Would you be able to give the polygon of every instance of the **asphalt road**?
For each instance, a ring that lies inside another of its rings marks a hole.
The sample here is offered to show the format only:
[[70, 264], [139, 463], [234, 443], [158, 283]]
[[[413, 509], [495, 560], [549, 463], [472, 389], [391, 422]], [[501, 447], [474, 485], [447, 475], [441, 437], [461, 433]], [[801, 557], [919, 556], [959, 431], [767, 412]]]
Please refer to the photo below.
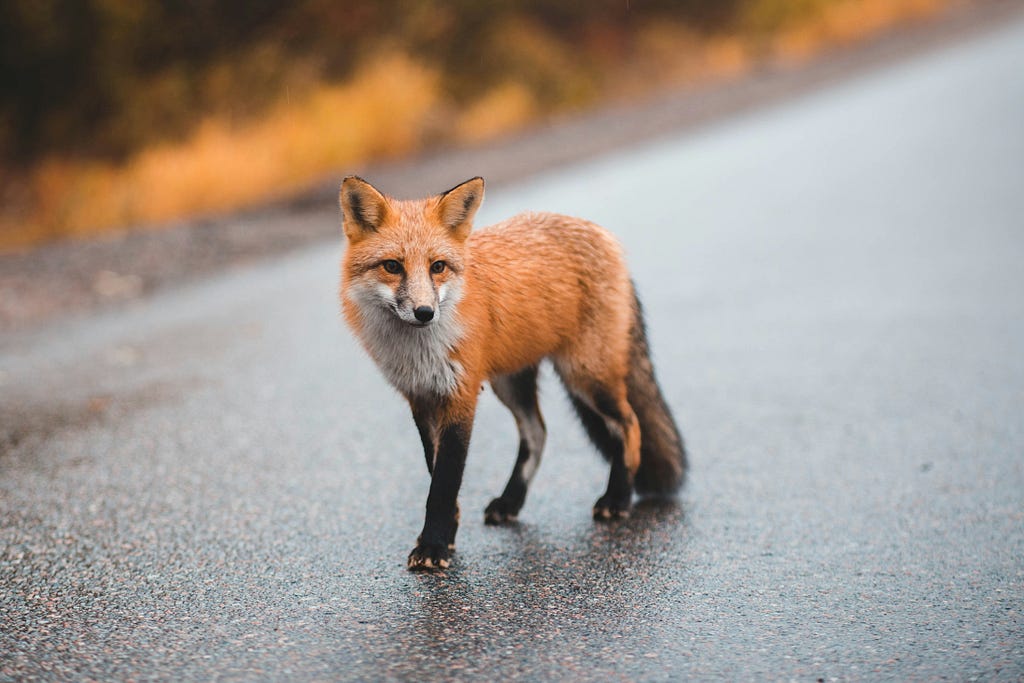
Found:
[[463, 519], [455, 565], [443, 576], [410, 574], [403, 565], [421, 524], [427, 481], [413, 421], [342, 326], [335, 296], [340, 241], [161, 294], [138, 305], [0, 339], [0, 680], [414, 680], [948, 679], [1020, 680], [1024, 675], [1024, 83], [1024, 23], [1014, 22], [985, 37], [788, 102], [629, 151], [542, 175], [490, 195], [478, 219], [485, 223], [527, 208], [579, 214], [607, 225], [624, 240], [646, 310], [660, 379], [688, 440], [694, 469], [679, 502], [641, 507], [630, 520], [611, 526], [592, 523], [589, 510], [606, 476], [548, 371], [542, 399], [550, 431], [547, 452], [518, 527], [484, 527], [481, 510], [503, 483], [516, 453], [513, 422], [488, 392], [481, 401], [462, 495]]

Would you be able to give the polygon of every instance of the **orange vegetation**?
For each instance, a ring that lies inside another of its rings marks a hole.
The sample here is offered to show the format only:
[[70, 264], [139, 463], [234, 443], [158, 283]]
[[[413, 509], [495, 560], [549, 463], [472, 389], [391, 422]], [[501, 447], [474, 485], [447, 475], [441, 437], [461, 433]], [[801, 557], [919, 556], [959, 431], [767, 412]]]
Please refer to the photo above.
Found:
[[313, 85], [294, 98], [287, 96], [257, 120], [234, 125], [226, 114], [208, 116], [185, 141], [145, 148], [120, 163], [47, 158], [16, 179], [7, 174], [0, 218], [0, 252], [48, 240], [94, 233], [116, 227], [154, 225], [191, 215], [221, 212], [288, 195], [320, 178], [368, 160], [400, 157], [440, 141], [477, 143], [520, 129], [555, 111], [591, 106], [603, 100], [640, 96], [656, 88], [738, 76], [756, 62], [805, 60], [827, 47], [861, 40], [889, 27], [935, 14], [950, 0], [756, 0], [747, 6], [734, 34], [705, 36], [681, 24], [661, 22], [638, 26], [625, 47], [616, 35], [591, 36], [604, 60], [574, 61], [574, 50], [527, 20], [511, 22], [495, 32], [493, 45], [513, 72], [459, 106], [447, 94], [441, 69], [421, 63], [399, 50], [363, 63], [346, 82]]

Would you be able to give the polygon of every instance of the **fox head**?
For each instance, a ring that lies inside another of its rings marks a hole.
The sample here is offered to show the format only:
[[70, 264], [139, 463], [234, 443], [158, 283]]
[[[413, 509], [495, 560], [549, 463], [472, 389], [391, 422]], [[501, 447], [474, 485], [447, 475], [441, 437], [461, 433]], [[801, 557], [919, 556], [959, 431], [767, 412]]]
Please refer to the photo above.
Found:
[[361, 178], [349, 176], [341, 183], [340, 196], [344, 232], [349, 242], [343, 263], [342, 286], [347, 315], [349, 305], [355, 305], [365, 314], [373, 316], [392, 316], [412, 327], [425, 328], [440, 324], [450, 315], [460, 297], [466, 262], [466, 242], [472, 226], [472, 220], [483, 199], [485, 181], [477, 176], [437, 196], [421, 200], [400, 201], [387, 197]]

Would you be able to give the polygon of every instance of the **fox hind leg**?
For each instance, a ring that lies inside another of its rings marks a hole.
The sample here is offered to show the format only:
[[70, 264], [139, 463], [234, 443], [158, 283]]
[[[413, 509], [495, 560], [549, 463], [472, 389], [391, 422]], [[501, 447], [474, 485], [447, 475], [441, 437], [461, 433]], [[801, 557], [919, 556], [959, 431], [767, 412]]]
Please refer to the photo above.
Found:
[[494, 525], [515, 521], [525, 500], [529, 484], [540, 462], [546, 437], [546, 429], [539, 407], [537, 396], [537, 384], [538, 366], [532, 366], [518, 372], [491, 379], [491, 386], [499, 400], [512, 412], [516, 422], [520, 438], [517, 458], [511, 475], [501, 495], [491, 501], [485, 510], [485, 524]]
[[617, 391], [612, 391], [600, 385], [595, 389], [587, 391], [563, 376], [563, 381], [570, 394], [570, 400], [590, 439], [610, 465], [609, 479], [605, 493], [595, 502], [592, 513], [595, 520], [608, 520], [628, 517], [631, 509], [634, 477], [640, 462], [640, 433], [638, 420], [627, 400], [624, 386]]

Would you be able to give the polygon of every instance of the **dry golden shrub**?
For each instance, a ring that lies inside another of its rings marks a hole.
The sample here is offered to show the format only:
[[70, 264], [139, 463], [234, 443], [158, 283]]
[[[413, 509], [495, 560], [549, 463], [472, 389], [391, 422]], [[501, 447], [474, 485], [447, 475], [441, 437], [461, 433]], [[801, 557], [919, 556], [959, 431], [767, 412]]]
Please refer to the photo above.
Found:
[[562, 41], [540, 22], [518, 15], [495, 27], [488, 43], [487, 53], [483, 56], [492, 72], [502, 74], [504, 82], [520, 83], [528, 88], [540, 105], [549, 111], [571, 109], [590, 103], [597, 94], [593, 76], [587, 71], [584, 59], [574, 51], [572, 45]]
[[637, 63], [644, 68], [643, 78], [646, 82], [637, 85], [650, 87], [653, 83], [664, 85], [678, 85], [732, 77], [744, 73], [749, 65], [748, 49], [740, 36], [703, 36], [680, 24], [660, 22], [643, 27], [638, 33], [637, 46]]
[[183, 216], [231, 209], [254, 201], [283, 196], [334, 169], [373, 158], [392, 157], [412, 152], [421, 145], [420, 135], [432, 109], [438, 104], [440, 90], [437, 72], [398, 54], [363, 65], [349, 83], [319, 87], [300, 100], [278, 104], [264, 119], [237, 127], [224, 118], [209, 118], [182, 144], [157, 146], [138, 153], [123, 164], [47, 160], [37, 166], [29, 182], [33, 190], [35, 210], [24, 222], [9, 214], [0, 219], [0, 245], [14, 247], [49, 236], [87, 234], [108, 226], [168, 221]]
[[792, 62], [805, 61], [826, 48], [851, 44], [898, 24], [904, 24], [932, 16], [948, 4], [948, 0], [837, 0], [820, 5], [817, 11], [790, 23], [777, 33], [772, 42], [772, 51], [777, 58]]
[[[114, 227], [160, 223], [191, 215], [226, 211], [288, 194], [329, 173], [373, 159], [396, 157], [422, 149], [429, 140], [437, 138], [476, 143], [519, 129], [550, 113], [580, 108], [596, 101], [642, 96], [660, 88], [743, 75], [756, 60], [803, 61], [831, 46], [853, 43], [893, 26], [937, 14], [953, 0], [753, 0], [744, 4], [733, 35], [702, 35], [682, 22], [656, 21], [625, 31], [612, 24], [595, 24], [583, 31], [582, 45], [571, 45], [539, 21], [520, 15], [491, 26], [479, 63], [481, 73], [501, 74], [490, 88], [478, 78], [446, 93], [440, 71], [403, 53], [400, 43], [380, 48], [343, 83], [322, 83], [318, 65], [310, 61], [285, 64], [273, 47], [254, 46], [245, 60], [212, 66], [203, 83], [206, 100], [238, 104], [245, 117], [215, 108], [185, 141], [148, 147], [119, 163], [53, 158], [38, 161], [26, 174], [0, 168], [0, 252], [60, 237], [89, 234]], [[166, 73], [141, 92], [142, 103], [163, 101], [184, 87], [180, 74]], [[429, 13], [419, 25], [424, 35], [441, 36], [454, 15]], [[266, 107], [277, 87], [247, 88], [260, 80], [287, 84], [281, 102]], [[128, 119], [122, 124], [144, 128], [154, 121]]]
[[471, 105], [459, 116], [456, 125], [456, 136], [460, 140], [472, 143], [478, 143], [519, 129], [535, 119], [538, 111], [537, 103], [532, 92], [525, 86], [517, 82], [507, 82], [492, 89]]

